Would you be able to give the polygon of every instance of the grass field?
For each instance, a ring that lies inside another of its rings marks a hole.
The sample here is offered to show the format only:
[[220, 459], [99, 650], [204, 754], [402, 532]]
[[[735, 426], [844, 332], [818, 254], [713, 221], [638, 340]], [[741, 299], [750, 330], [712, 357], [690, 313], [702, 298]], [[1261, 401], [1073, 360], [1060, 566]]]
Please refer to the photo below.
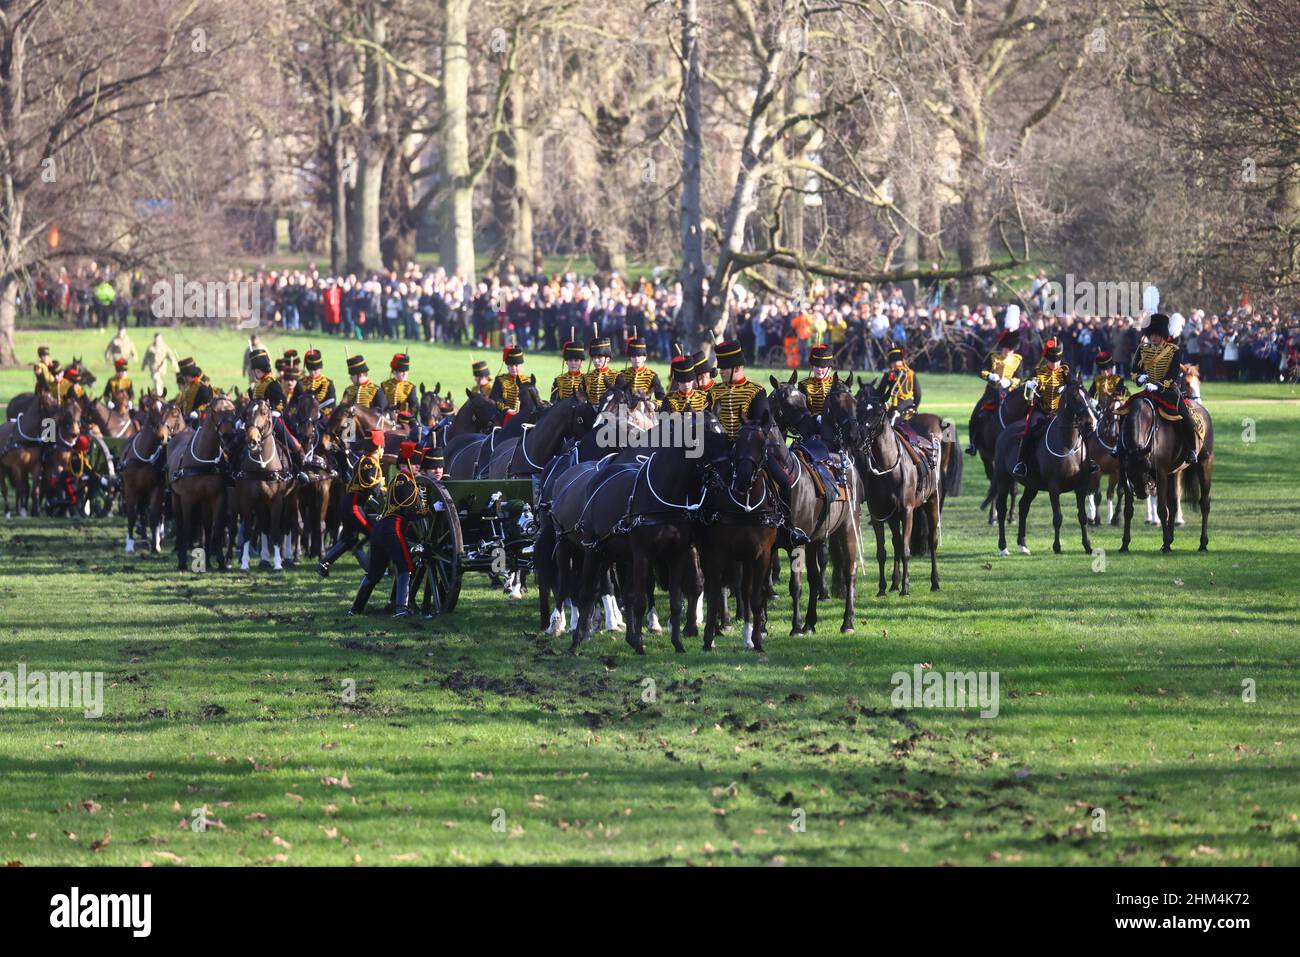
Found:
[[[0, 519], [0, 669], [104, 671], [105, 715], [94, 720], [72, 710], [0, 710], [0, 860], [28, 864], [764, 864], [1300, 864], [1300, 602], [1296, 587], [1300, 530], [1300, 397], [1291, 387], [1210, 385], [1204, 391], [1218, 434], [1210, 552], [1198, 555], [1190, 524], [1163, 556], [1155, 530], [1138, 525], [1132, 555], [1118, 555], [1118, 528], [1093, 533], [1105, 560], [1084, 554], [1068, 509], [1061, 556], [1051, 554], [1047, 503], [1036, 503], [1029, 530], [1033, 554], [1000, 559], [977, 505], [984, 485], [968, 468], [966, 493], [945, 510], [940, 593], [919, 587], [910, 599], [874, 597], [874, 560], [860, 588], [856, 634], [841, 637], [833, 609], [814, 638], [790, 638], [784, 580], [765, 657], [743, 652], [734, 633], [712, 653], [673, 654], [666, 638], [648, 637], [649, 657], [636, 658], [621, 639], [599, 634], [576, 660], [538, 632], [535, 600], [514, 604], [470, 577], [455, 615], [416, 627], [343, 616], [359, 575], [343, 562], [326, 582], [304, 565], [282, 573], [178, 575], [172, 556], [122, 555], [122, 524]], [[997, 671], [1001, 694], [999, 715], [891, 705], [891, 675], [921, 662], [936, 671]], [[218, 385], [238, 384], [241, 337], [179, 329], [166, 334], [180, 355], [193, 354]], [[59, 359], [85, 353], [102, 382], [105, 334], [20, 333], [22, 358], [47, 341]], [[468, 352], [413, 346], [414, 378], [468, 386]], [[965, 421], [978, 381], [924, 376], [926, 407]], [[0, 371], [0, 401], [29, 386], [27, 371]], [[342, 344], [321, 342], [330, 374], [342, 375]], [[382, 367], [394, 346], [364, 345], [372, 367]], [[547, 380], [560, 363], [551, 356], [530, 366]], [[201, 806], [213, 822], [199, 834], [188, 826]], [[1243, 419], [1253, 420], [1254, 442], [1242, 441]]]

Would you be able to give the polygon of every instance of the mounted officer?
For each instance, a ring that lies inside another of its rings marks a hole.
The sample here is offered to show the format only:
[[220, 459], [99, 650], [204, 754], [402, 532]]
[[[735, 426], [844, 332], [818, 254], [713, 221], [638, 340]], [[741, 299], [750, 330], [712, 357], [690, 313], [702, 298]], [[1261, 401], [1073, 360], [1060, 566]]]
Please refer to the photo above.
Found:
[[886, 407], [897, 410], [903, 420], [910, 419], [918, 409], [921, 399], [920, 385], [915, 373], [908, 365], [902, 348], [894, 345], [887, 354], [888, 367], [876, 384], [876, 390], [883, 396]]
[[475, 381], [474, 389], [485, 397], [490, 397], [493, 385], [492, 378], [487, 361], [482, 360], [472, 362], [472, 375]]
[[410, 356], [404, 353], [396, 353], [390, 361], [391, 376], [381, 386], [389, 407], [396, 410], [415, 411], [411, 397], [414, 393], [414, 384], [409, 380]]
[[833, 349], [825, 343], [812, 346], [809, 355], [811, 374], [798, 383], [798, 390], [805, 396], [810, 413], [815, 416], [821, 415], [825, 405], [826, 398], [830, 391], [833, 378]]
[[282, 416], [286, 403], [286, 397], [281, 382], [272, 375], [270, 358], [264, 350], [259, 350], [250, 357], [250, 366], [256, 378], [249, 390], [249, 399], [265, 401], [270, 409], [274, 434], [282, 442], [288, 453], [291, 469], [302, 484], [309, 481], [303, 469], [303, 450], [301, 445], [285, 425]]
[[126, 392], [128, 399], [128, 411], [134, 398], [133, 384], [127, 371], [128, 360], [124, 357], [120, 357], [114, 360], [115, 373], [108, 381], [105, 386], [102, 398], [109, 408], [113, 408], [113, 396], [115, 392]]
[[[987, 418], [995, 412], [999, 403], [1004, 399], [1007, 391], [1018, 387], [1021, 381], [1017, 375], [1023, 360], [1018, 351], [1020, 337], [1018, 329], [1004, 328], [998, 337], [995, 346], [986, 358], [979, 374], [987, 383], [984, 394], [972, 413], [969, 423], [969, 442], [965, 451], [967, 455], [976, 455], [975, 439], [982, 429]], [[1018, 307], [1011, 306], [1007, 309], [1015, 309], [1018, 318]]]
[[493, 384], [489, 397], [504, 413], [503, 425], [521, 410], [521, 395], [523, 391], [531, 389], [536, 401], [536, 377], [530, 374], [525, 377], [523, 370], [525, 359], [524, 351], [516, 345], [504, 348], [502, 357], [507, 369], [506, 373], [498, 374]]
[[553, 380], [551, 395], [552, 403], [581, 394], [583, 382], [582, 364], [586, 355], [581, 345], [573, 341], [566, 341], [562, 348], [562, 356], [566, 369]]
[[1102, 350], [1095, 356], [1096, 374], [1088, 390], [1088, 396], [1096, 402], [1100, 408], [1106, 409], [1115, 398], [1124, 398], [1128, 393], [1122, 376], [1117, 373], [1115, 361], [1109, 352]]
[[604, 336], [591, 339], [588, 350], [593, 368], [583, 375], [582, 382], [587, 401], [598, 409], [606, 391], [614, 385], [618, 376], [610, 366], [612, 355], [612, 348], [610, 340]]
[[213, 394], [201, 368], [194, 364], [193, 359], [187, 359], [180, 373], [186, 377], [186, 383], [181, 392], [179, 402], [182, 413], [187, 421], [199, 418], [205, 413], [213, 398]]
[[334, 383], [329, 377], [323, 374], [323, 358], [319, 350], [309, 349], [303, 358], [308, 375], [300, 384], [300, 388], [316, 397], [320, 409], [323, 413], [335, 404], [336, 399]]
[[708, 407], [708, 395], [696, 387], [696, 377], [695, 360], [686, 356], [676, 356], [671, 363], [671, 373], [672, 391], [666, 395], [660, 406], [661, 410], [676, 413], [705, 411]]
[[665, 392], [656, 372], [647, 366], [647, 345], [645, 339], [637, 336], [634, 328], [633, 336], [627, 339], [625, 345], [625, 352], [630, 364], [621, 372], [624, 379], [632, 389], [646, 394], [661, 403], [665, 396]]
[[38, 346], [38, 361], [32, 365], [36, 380], [36, 390], [40, 392], [42, 388], [53, 393], [56, 388], [56, 372], [59, 364], [51, 358], [49, 346]]
[[724, 339], [715, 349], [718, 366], [724, 380], [713, 387], [710, 397], [711, 406], [728, 437], [734, 440], [742, 424], [752, 418], [759, 418], [768, 409], [765, 389], [746, 378], [743, 352], [739, 342]]
[[1040, 434], [1057, 412], [1070, 375], [1068, 366], [1062, 362], [1063, 348], [1059, 339], [1052, 337], [1045, 342], [1043, 356], [1029, 385], [1033, 392], [1033, 398], [1026, 419], [1026, 428], [1019, 445], [1018, 460], [1011, 473], [1020, 478], [1027, 477], [1027, 464]]
[[352, 383], [345, 391], [341, 400], [343, 405], [352, 404], [382, 412], [387, 409], [387, 399], [380, 386], [369, 380], [367, 363], [361, 354], [347, 358], [347, 367]]
[[1153, 400], [1168, 412], [1179, 416], [1181, 432], [1185, 447], [1184, 459], [1188, 465], [1197, 463], [1197, 437], [1189, 400], [1180, 393], [1177, 377], [1181, 361], [1181, 349], [1177, 341], [1182, 329], [1182, 317], [1176, 314], [1174, 319], [1162, 313], [1154, 313], [1146, 329], [1147, 341], [1139, 347], [1134, 370], [1134, 379]]

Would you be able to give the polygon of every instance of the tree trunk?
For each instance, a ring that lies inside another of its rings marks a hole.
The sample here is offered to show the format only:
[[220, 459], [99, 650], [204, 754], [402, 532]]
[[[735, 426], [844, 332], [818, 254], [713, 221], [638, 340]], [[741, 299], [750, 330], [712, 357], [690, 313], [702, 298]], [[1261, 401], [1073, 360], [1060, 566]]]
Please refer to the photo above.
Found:
[[14, 339], [16, 319], [16, 308], [15, 299], [18, 288], [17, 280], [10, 274], [0, 278], [0, 368], [13, 367], [19, 364], [14, 345]]
[[688, 339], [687, 346], [693, 350], [705, 339], [703, 238], [700, 183], [702, 142], [701, 135], [701, 69], [699, 49], [699, 15], [698, 0], [681, 0], [683, 84], [683, 160], [680, 208], [682, 319]]
[[[357, 157], [356, 183], [352, 197], [354, 209], [349, 239], [350, 267], [357, 272], [382, 269], [380, 209], [387, 135], [386, 92], [386, 67], [380, 55], [368, 48], [366, 53], [365, 94], [363, 126]], [[387, 20], [375, 8], [373, 12], [371, 38], [381, 48], [387, 41]]]
[[468, 112], [469, 72], [467, 29], [469, 0], [442, 0], [445, 28], [442, 82], [443, 103], [442, 184], [444, 195], [441, 220], [441, 264], [449, 275], [459, 272], [470, 284], [475, 281], [473, 230], [473, 189], [469, 156]]
[[[988, 261], [989, 243], [988, 203], [983, 184], [978, 182], [971, 182], [972, 177], [967, 176], [967, 185], [963, 192], [962, 205], [964, 224], [958, 242], [958, 254], [961, 267], [966, 269]], [[971, 276], [962, 281], [964, 302], [975, 303], [979, 297], [978, 289], [979, 277]]]
[[347, 183], [346, 159], [342, 134], [342, 111], [334, 68], [327, 66], [330, 101], [328, 127], [330, 158], [330, 191], [331, 197], [330, 216], [330, 255], [331, 269], [340, 273], [348, 262]]
[[511, 132], [502, 140], [502, 158], [497, 168], [494, 202], [498, 223], [502, 232], [498, 259], [503, 262], [512, 261], [522, 270], [529, 270], [533, 259], [533, 216], [530, 171], [532, 139], [527, 125], [526, 100], [521, 78], [516, 78], [506, 104], [506, 118]]

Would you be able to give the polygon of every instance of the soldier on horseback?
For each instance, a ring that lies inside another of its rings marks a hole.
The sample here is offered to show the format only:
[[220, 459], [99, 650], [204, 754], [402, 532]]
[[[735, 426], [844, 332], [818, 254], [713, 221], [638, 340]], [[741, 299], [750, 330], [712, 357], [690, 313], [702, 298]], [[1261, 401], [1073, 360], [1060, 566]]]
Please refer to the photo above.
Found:
[[818, 344], [811, 348], [809, 356], [811, 375], [798, 383], [798, 390], [806, 397], [809, 411], [813, 416], [818, 416], [822, 413], [832, 382], [833, 352], [828, 344]]
[[431, 514], [424, 492], [416, 482], [413, 461], [417, 449], [414, 442], [402, 442], [399, 451], [399, 468], [388, 493], [382, 517], [374, 527], [367, 570], [348, 615], [362, 614], [374, 588], [381, 580], [390, 563], [396, 567], [395, 611], [394, 618], [402, 619], [410, 616], [409, 597], [411, 575], [414, 571], [414, 559], [423, 555], [423, 548], [420, 544], [408, 545], [405, 529], [406, 522]]
[[504, 424], [521, 410], [521, 395], [524, 390], [531, 389], [535, 392], [536, 380], [535, 375], [525, 376], [523, 369], [525, 358], [523, 350], [517, 346], [508, 346], [503, 351], [502, 359], [507, 368], [507, 372], [497, 375], [488, 397], [504, 412]]
[[715, 386], [715, 377], [718, 371], [716, 367], [712, 365], [702, 350], [692, 353], [691, 358], [696, 377], [695, 388], [706, 396], [709, 404], [711, 404], [713, 390]]
[[712, 388], [710, 396], [711, 406], [729, 439], [734, 440], [742, 424], [751, 419], [761, 418], [768, 409], [765, 389], [746, 378], [743, 352], [739, 342], [726, 339], [715, 348], [718, 365], [724, 380]]
[[251, 355], [250, 366], [257, 378], [249, 388], [250, 399], [265, 401], [269, 407], [273, 422], [273, 430], [277, 438], [282, 442], [288, 453], [291, 468], [300, 483], [307, 484], [308, 478], [303, 470], [303, 450], [301, 445], [285, 425], [282, 416], [287, 400], [282, 384], [272, 374], [269, 356], [263, 349]]
[[708, 397], [706, 393], [695, 388], [696, 382], [695, 360], [686, 356], [676, 356], [671, 363], [671, 378], [673, 389], [664, 399], [661, 404], [661, 410], [675, 413], [703, 411], [708, 408]]
[[1181, 349], [1177, 341], [1182, 330], [1181, 316], [1175, 324], [1166, 314], [1156, 313], [1151, 316], [1146, 332], [1148, 341], [1139, 348], [1134, 371], [1134, 379], [1154, 401], [1170, 413], [1178, 415], [1185, 448], [1184, 459], [1189, 466], [1197, 463], [1197, 436], [1189, 400], [1182, 395], [1178, 387], [1177, 380], [1181, 357]]
[[181, 410], [187, 421], [191, 421], [205, 413], [213, 398], [213, 394], [201, 368], [194, 364], [193, 358], [182, 360], [181, 373], [187, 380], [179, 399]]
[[1018, 460], [1011, 473], [1020, 478], [1027, 477], [1027, 465], [1036, 441], [1046, 425], [1057, 412], [1070, 375], [1068, 366], [1062, 362], [1063, 348], [1059, 339], [1052, 337], [1045, 342], [1043, 357], [1027, 387], [1033, 391], [1033, 398], [1026, 419], [1025, 431], [1019, 444]]
[[380, 386], [369, 380], [367, 363], [361, 354], [347, 358], [347, 367], [352, 383], [345, 391], [341, 401], [343, 405], [353, 404], [359, 406], [373, 409], [378, 412], [387, 410], [387, 398]]
[[1115, 361], [1109, 352], [1102, 350], [1096, 354], [1096, 375], [1088, 390], [1088, 397], [1096, 402], [1103, 409], [1107, 408], [1113, 399], [1123, 397], [1128, 393], [1122, 377], [1117, 373]]
[[128, 360], [124, 357], [119, 357], [114, 361], [115, 373], [108, 381], [103, 392], [103, 400], [110, 409], [114, 408], [113, 397], [115, 392], [126, 392], [128, 399], [128, 412], [130, 407], [130, 403], [134, 398], [133, 384], [127, 372]]
[[409, 355], [397, 352], [390, 361], [391, 376], [381, 386], [388, 404], [393, 409], [414, 412], [414, 403], [412, 399], [414, 384], [409, 380], [410, 360]]
[[916, 412], [921, 400], [921, 389], [915, 373], [907, 364], [903, 350], [897, 346], [893, 346], [887, 354], [888, 367], [876, 384], [876, 391], [883, 395], [886, 409], [897, 410], [903, 420], [909, 419]]
[[607, 390], [614, 385], [618, 375], [609, 365], [612, 358], [612, 346], [610, 340], [604, 337], [598, 337], [591, 340], [588, 350], [593, 368], [583, 376], [583, 388], [588, 402], [598, 408]]
[[70, 394], [79, 400], [85, 396], [85, 391], [78, 381], [80, 375], [78, 369], [74, 366], [69, 366], [56, 376], [56, 398], [61, 402]]
[[493, 385], [488, 363], [482, 359], [472, 362], [472, 375], [475, 381], [475, 390], [485, 397], [489, 397], [492, 390]]
[[554, 403], [580, 394], [583, 382], [583, 375], [581, 368], [586, 354], [581, 345], [573, 341], [566, 341], [561, 349], [566, 370], [554, 379], [551, 394], [551, 402]]
[[384, 474], [381, 460], [384, 449], [384, 431], [374, 430], [369, 434], [371, 449], [359, 458], [345, 491], [342, 532], [337, 540], [318, 564], [318, 571], [323, 578], [328, 576], [332, 563], [345, 552], [356, 547], [360, 534], [372, 535], [372, 523], [366, 511], [366, 505], [372, 496], [384, 493]]
[[53, 360], [50, 355], [50, 350], [48, 346], [39, 346], [38, 351], [38, 361], [32, 365], [36, 380], [36, 390], [39, 391], [43, 388], [51, 392], [55, 390], [56, 374], [58, 367], [57, 361]]
[[[1021, 381], [1017, 376], [1023, 357], [1016, 351], [1019, 345], [1019, 329], [1004, 328], [999, 335], [994, 348], [986, 358], [979, 375], [988, 382], [985, 394], [972, 413], [969, 424], [969, 442], [965, 451], [968, 456], [977, 454], [975, 442], [988, 416], [995, 412], [999, 399], [1004, 396], [1006, 391], [1018, 387]], [[999, 391], [990, 394], [991, 388]]]
[[335, 386], [332, 380], [323, 373], [323, 358], [319, 350], [309, 349], [303, 358], [308, 374], [307, 378], [301, 383], [302, 388], [314, 396], [323, 415], [333, 406], [336, 400]]
[[644, 338], [637, 336], [634, 328], [633, 336], [627, 339], [625, 345], [625, 352], [630, 364], [622, 373], [624, 379], [631, 389], [650, 395], [657, 401], [662, 402], [665, 397], [665, 392], [656, 372], [647, 366], [647, 345]]

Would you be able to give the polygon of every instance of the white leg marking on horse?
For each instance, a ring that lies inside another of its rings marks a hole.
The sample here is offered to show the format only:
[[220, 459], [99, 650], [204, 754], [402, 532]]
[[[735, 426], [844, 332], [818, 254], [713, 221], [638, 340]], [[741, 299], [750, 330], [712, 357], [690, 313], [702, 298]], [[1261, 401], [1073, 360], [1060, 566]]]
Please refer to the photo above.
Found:
[[240, 569], [246, 572], [249, 568], [250, 546], [250, 542], [246, 539], [243, 544]]
[[134, 541], [131, 535], [127, 534], [125, 541], [125, 553], [129, 554], [134, 552]]
[[753, 627], [750, 622], [746, 622], [742, 628], [743, 647], [748, 650], [754, 648], [752, 637]]
[[553, 636], [559, 635], [565, 629], [565, 618], [563, 610], [557, 608], [552, 611], [546, 634]]
[[1002, 548], [999, 552], [1000, 557], [1005, 557], [1009, 556], [1010, 552], [1007, 548]]
[[657, 615], [656, 609], [652, 606], [649, 611], [648, 616], [648, 628], [651, 633], [658, 634], [662, 634], [663, 630], [662, 625]]
[[1027, 555], [1031, 554], [1030, 549], [1025, 545], [1021, 545], [1020, 548], [1021, 553]]
[[1097, 516], [1097, 506], [1090, 494], [1086, 499], [1086, 516], [1089, 521], [1095, 520]]
[[1108, 524], [1115, 517], [1115, 502], [1113, 498], [1107, 498], [1107, 505], [1108, 510], [1107, 519]]
[[697, 627], [702, 627], [704, 619], [704, 597], [702, 593], [697, 598], [694, 611], [694, 622]]
[[273, 566], [276, 571], [282, 570], [282, 560], [280, 547], [277, 543], [274, 548], [274, 562]]
[[269, 536], [264, 532], [261, 536], [261, 551], [260, 556], [262, 561], [266, 561], [270, 558], [269, 551]]

